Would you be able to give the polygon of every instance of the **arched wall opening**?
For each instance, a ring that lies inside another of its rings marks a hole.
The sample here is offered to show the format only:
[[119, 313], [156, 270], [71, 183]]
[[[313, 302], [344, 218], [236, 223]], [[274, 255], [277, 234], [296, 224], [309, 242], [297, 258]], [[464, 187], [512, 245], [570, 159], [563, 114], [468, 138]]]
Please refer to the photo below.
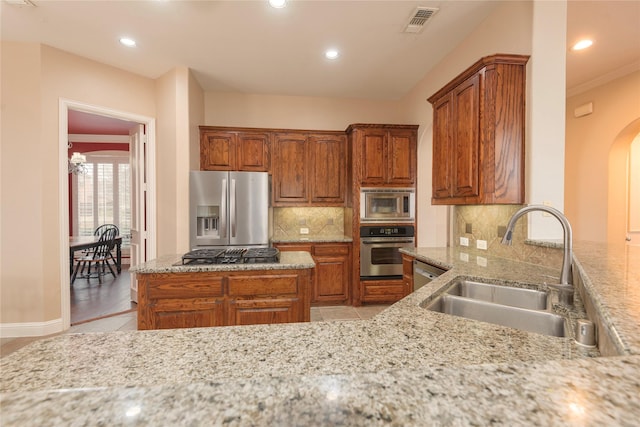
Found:
[[634, 140], [640, 133], [640, 117], [628, 125], [617, 135], [612, 144], [609, 152], [608, 175], [607, 238], [608, 242], [618, 244], [627, 238], [629, 205], [633, 197], [640, 198], [638, 194], [630, 194], [629, 189], [629, 156], [631, 145]]

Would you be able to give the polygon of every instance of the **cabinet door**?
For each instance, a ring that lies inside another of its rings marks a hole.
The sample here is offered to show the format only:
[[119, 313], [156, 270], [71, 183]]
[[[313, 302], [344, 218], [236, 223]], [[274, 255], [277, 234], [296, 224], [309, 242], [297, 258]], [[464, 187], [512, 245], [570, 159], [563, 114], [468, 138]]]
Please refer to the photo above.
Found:
[[433, 109], [434, 118], [433, 125], [432, 188], [432, 195], [433, 199], [450, 197], [451, 193], [452, 157], [452, 132], [451, 130], [453, 122], [452, 116], [453, 112], [453, 98], [450, 93], [435, 102]]
[[391, 303], [401, 300], [405, 295], [405, 286], [402, 280], [381, 280], [379, 281], [374, 280], [370, 281], [361, 281], [361, 296], [362, 302], [371, 303]]
[[402, 255], [403, 263], [403, 280], [404, 294], [408, 295], [413, 292], [414, 285], [413, 268], [413, 264], [414, 258], [410, 256], [404, 254]]
[[324, 205], [344, 205], [345, 201], [346, 184], [345, 180], [346, 160], [346, 136], [319, 135], [309, 136], [311, 202]]
[[237, 166], [235, 170], [242, 171], [268, 172], [269, 168], [269, 135], [266, 133], [248, 133], [242, 132], [237, 134]]
[[276, 162], [273, 173], [273, 178], [274, 204], [279, 204], [283, 206], [295, 204], [306, 204], [308, 201], [307, 159], [308, 159], [306, 135], [292, 133], [290, 134], [277, 134], [274, 144], [275, 148]]
[[298, 322], [302, 321], [300, 317], [299, 302], [297, 298], [283, 298], [279, 299], [258, 299], [236, 300], [230, 301], [229, 308], [229, 325], [243, 325], [262, 324], [285, 323]]
[[229, 170], [233, 170], [236, 164], [236, 134], [231, 132], [206, 131], [201, 133], [200, 154], [200, 170], [215, 170], [220, 171]]
[[475, 74], [453, 90], [453, 103], [454, 107], [453, 120], [453, 129], [454, 153], [452, 157], [453, 163], [453, 179], [452, 197], [468, 197], [479, 196], [479, 161], [480, 139], [480, 92], [479, 75]]
[[416, 155], [417, 143], [415, 133], [411, 131], [399, 130], [390, 130], [388, 134], [387, 147], [387, 157], [388, 161], [387, 174], [387, 182], [391, 184], [408, 185], [412, 185], [415, 183], [416, 171]]
[[146, 329], [163, 329], [184, 328], [224, 326], [224, 307], [222, 299], [202, 298], [178, 298], [176, 299], [161, 299], [152, 304], [150, 308], [151, 310], [149, 319], [150, 323]]
[[380, 185], [385, 184], [387, 163], [385, 146], [386, 136], [386, 131], [374, 129], [366, 129], [362, 131], [361, 164], [361, 184], [366, 185]]
[[327, 303], [348, 303], [351, 273], [351, 263], [350, 250], [348, 245], [316, 245], [314, 248], [314, 259], [316, 263], [316, 279], [312, 297], [312, 302]]

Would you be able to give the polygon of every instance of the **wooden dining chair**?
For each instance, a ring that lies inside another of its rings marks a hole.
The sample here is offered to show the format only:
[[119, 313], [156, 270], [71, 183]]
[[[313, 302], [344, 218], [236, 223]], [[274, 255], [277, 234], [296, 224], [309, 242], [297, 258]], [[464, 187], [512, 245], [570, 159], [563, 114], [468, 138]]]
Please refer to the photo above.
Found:
[[87, 274], [83, 276], [89, 280], [91, 277], [91, 268], [93, 264], [96, 264], [95, 271], [99, 280], [99, 283], [102, 283], [102, 277], [106, 272], [107, 267], [115, 279], [116, 275], [108, 261], [109, 257], [113, 258], [111, 254], [111, 251], [115, 245], [115, 239], [117, 235], [117, 228], [107, 228], [101, 233], [98, 243], [90, 254], [79, 257], [76, 261], [76, 265], [72, 276], [71, 283], [73, 284], [81, 268], [84, 275], [85, 268], [88, 268]]
[[[105, 231], [111, 229], [116, 229], [116, 236], [120, 235], [119, 234], [119, 228], [114, 224], [104, 224], [99, 226], [98, 226], [94, 232], [94, 236], [100, 236]], [[117, 268], [117, 264], [116, 260], [113, 255], [113, 252], [115, 248], [115, 240], [114, 240], [108, 254], [109, 259], [111, 259], [113, 266]]]

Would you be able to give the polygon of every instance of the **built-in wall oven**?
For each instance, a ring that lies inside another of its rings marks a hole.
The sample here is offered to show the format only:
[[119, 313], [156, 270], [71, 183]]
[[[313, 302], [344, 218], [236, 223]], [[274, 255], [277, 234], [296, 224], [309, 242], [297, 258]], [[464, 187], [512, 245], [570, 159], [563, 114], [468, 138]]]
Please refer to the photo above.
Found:
[[360, 194], [360, 223], [375, 223], [385, 222], [390, 223], [415, 222], [415, 190], [412, 188], [362, 188]]
[[361, 226], [360, 231], [360, 272], [361, 280], [378, 280], [386, 278], [393, 279], [401, 278], [403, 271], [402, 258], [399, 248], [411, 248], [415, 247], [414, 238], [415, 228], [411, 225], [398, 225], [396, 226]]

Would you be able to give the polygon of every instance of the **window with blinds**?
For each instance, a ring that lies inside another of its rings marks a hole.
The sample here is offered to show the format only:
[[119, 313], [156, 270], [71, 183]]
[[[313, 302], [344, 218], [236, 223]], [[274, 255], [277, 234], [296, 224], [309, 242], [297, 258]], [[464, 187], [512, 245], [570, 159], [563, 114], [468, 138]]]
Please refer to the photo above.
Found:
[[122, 248], [128, 248], [130, 243], [131, 211], [131, 186], [129, 160], [129, 153], [122, 151], [97, 151], [85, 153], [87, 160], [86, 167], [87, 173], [82, 175], [73, 175], [72, 189], [73, 235], [84, 236], [93, 235], [95, 229], [102, 224], [114, 224], [118, 226], [123, 239]]

